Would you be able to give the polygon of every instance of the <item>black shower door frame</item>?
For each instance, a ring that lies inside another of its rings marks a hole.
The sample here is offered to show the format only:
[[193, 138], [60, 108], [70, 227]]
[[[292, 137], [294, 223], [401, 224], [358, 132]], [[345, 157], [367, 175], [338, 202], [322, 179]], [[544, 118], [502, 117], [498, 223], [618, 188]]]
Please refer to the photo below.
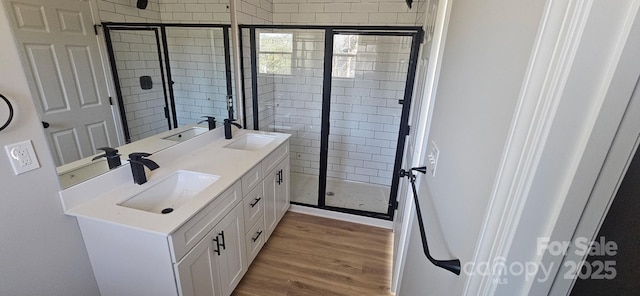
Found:
[[111, 22], [103, 22], [101, 26], [104, 32], [106, 46], [116, 94], [118, 103], [118, 107], [124, 132], [125, 142], [130, 144], [131, 140], [130, 133], [126, 117], [126, 113], [123, 96], [118, 75], [116, 62], [110, 32], [119, 30], [140, 31], [154, 31], [156, 39], [163, 89], [165, 106], [165, 114], [169, 130], [178, 127], [176, 107], [171, 70], [166, 30], [167, 27], [198, 28], [220, 28], [223, 30], [226, 84], [227, 98], [233, 97], [233, 92], [231, 66], [230, 30], [231, 26], [227, 24], [193, 24], [171, 23], [133, 23]]
[[[308, 26], [300, 25], [239, 25], [240, 61], [241, 87], [245, 90], [243, 39], [242, 35], [243, 29], [248, 29], [250, 36], [249, 41], [251, 68], [251, 76], [253, 108], [253, 130], [259, 130], [258, 105], [258, 98], [256, 29], [324, 30], [325, 34], [322, 103], [321, 138], [319, 172], [318, 205], [314, 205], [292, 202], [294, 204], [388, 220], [393, 220], [398, 204], [397, 196], [400, 178], [397, 173], [401, 168], [407, 136], [410, 130], [409, 118], [418, 60], [419, 48], [424, 38], [424, 32], [422, 27], [414, 26], [320, 26], [312, 25]], [[333, 61], [333, 44], [334, 36], [339, 34], [360, 35], [412, 37], [411, 46], [403, 99], [398, 102], [402, 107], [400, 123], [394, 163], [393, 173], [387, 213], [381, 213], [352, 209], [328, 206], [325, 199], [326, 191], [329, 142], [332, 75]], [[242, 96], [243, 106], [246, 106], [246, 96], [244, 90]], [[246, 112], [243, 112], [244, 116], [245, 128], [250, 125], [246, 121]]]

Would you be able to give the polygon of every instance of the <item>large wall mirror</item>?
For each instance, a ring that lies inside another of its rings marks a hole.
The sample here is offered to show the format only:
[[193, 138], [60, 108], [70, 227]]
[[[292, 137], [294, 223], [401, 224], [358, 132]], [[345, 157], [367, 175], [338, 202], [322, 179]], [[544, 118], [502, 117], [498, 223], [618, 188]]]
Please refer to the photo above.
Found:
[[[206, 6], [206, 14], [198, 11], [203, 19], [197, 23], [183, 11], [171, 11], [177, 8], [176, 0], [150, 0], [142, 10], [135, 1], [97, 0], [56, 1], [44, 0], [3, 0], [7, 6], [15, 35], [38, 112], [48, 139], [50, 148], [57, 165], [62, 188], [66, 188], [108, 171], [109, 165], [100, 148], [107, 147], [118, 149], [122, 163], [126, 163], [127, 155], [132, 152], [156, 152], [208, 131], [211, 123], [206, 117], [215, 117], [219, 123], [225, 118], [238, 118], [235, 103], [230, 30], [229, 4], [222, 1]], [[100, 20], [101, 26], [94, 26]]]

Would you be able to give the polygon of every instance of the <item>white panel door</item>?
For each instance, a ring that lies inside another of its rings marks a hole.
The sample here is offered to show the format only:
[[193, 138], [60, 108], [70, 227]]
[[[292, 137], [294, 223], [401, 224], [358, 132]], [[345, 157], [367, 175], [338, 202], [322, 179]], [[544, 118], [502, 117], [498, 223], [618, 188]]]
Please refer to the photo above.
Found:
[[95, 154], [97, 148], [107, 146], [113, 147], [118, 145], [114, 121], [108, 97], [105, 77], [99, 54], [98, 42], [93, 29], [93, 21], [89, 1], [77, 0], [4, 0], [12, 21], [12, 27], [21, 51], [31, 89], [41, 120], [50, 124], [46, 131], [48, 135], [51, 148], [58, 165], [64, 164]]

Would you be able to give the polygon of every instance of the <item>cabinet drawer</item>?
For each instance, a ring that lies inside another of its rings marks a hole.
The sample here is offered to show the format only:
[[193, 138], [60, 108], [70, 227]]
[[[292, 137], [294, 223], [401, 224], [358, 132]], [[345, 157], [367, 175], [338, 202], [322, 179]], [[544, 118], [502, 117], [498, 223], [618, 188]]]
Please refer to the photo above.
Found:
[[256, 221], [262, 217], [264, 210], [264, 203], [263, 186], [256, 186], [249, 194], [245, 196], [243, 201], [244, 205], [244, 214], [245, 226], [254, 225]]
[[241, 180], [243, 196], [247, 196], [256, 185], [261, 183], [263, 178], [261, 164], [259, 163], [243, 176]]
[[186, 223], [169, 236], [169, 243], [173, 251], [173, 262], [179, 262], [185, 254], [201, 240], [242, 198], [241, 193], [241, 182], [237, 182], [222, 193]]
[[283, 143], [275, 150], [265, 158], [262, 162], [262, 175], [265, 176], [278, 165], [278, 163], [288, 155], [289, 151], [289, 142], [288, 140]]
[[260, 215], [259, 219], [260, 218], [246, 234], [247, 259], [248, 266], [255, 258], [261, 249], [265, 242], [265, 234], [266, 236], [264, 225], [264, 221]]

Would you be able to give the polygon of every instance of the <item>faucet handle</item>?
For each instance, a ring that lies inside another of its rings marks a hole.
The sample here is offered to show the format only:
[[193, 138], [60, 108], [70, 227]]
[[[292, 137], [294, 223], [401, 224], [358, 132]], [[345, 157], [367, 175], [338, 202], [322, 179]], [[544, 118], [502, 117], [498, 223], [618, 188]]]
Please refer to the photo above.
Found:
[[101, 158], [103, 157], [107, 158], [111, 158], [116, 157], [121, 155], [119, 153], [118, 155], [118, 150], [114, 148], [108, 147], [100, 147], [102, 148], [97, 148], [97, 150], [101, 150], [105, 152], [106, 153], [97, 156], [92, 159], [92, 160], [96, 160]]
[[197, 123], [199, 124], [204, 122], [208, 122], [209, 131], [216, 128], [216, 118], [212, 116], [203, 116], [201, 117], [206, 119], [199, 122]]
[[129, 155], [129, 160], [134, 182], [135, 183], [140, 185], [146, 183], [147, 179], [145, 174], [144, 167], [146, 167], [152, 170], [159, 168], [159, 165], [150, 159], [143, 158], [150, 156], [150, 153], [140, 152], [135, 152], [130, 154]]
[[133, 160], [138, 160], [144, 157], [147, 157], [152, 155], [152, 154], [144, 152], [134, 152], [129, 154], [129, 158]]
[[107, 159], [107, 162], [110, 170], [117, 167], [121, 165], [120, 154], [118, 154], [118, 150], [114, 148], [108, 147], [102, 147], [97, 149], [98, 150], [102, 150], [106, 153], [96, 156], [91, 160], [94, 161], [104, 157], [105, 158]]
[[118, 150], [114, 148], [108, 147], [103, 147], [95, 149], [97, 150], [101, 150], [105, 152], [105, 155], [109, 156], [116, 155], [118, 152]]

